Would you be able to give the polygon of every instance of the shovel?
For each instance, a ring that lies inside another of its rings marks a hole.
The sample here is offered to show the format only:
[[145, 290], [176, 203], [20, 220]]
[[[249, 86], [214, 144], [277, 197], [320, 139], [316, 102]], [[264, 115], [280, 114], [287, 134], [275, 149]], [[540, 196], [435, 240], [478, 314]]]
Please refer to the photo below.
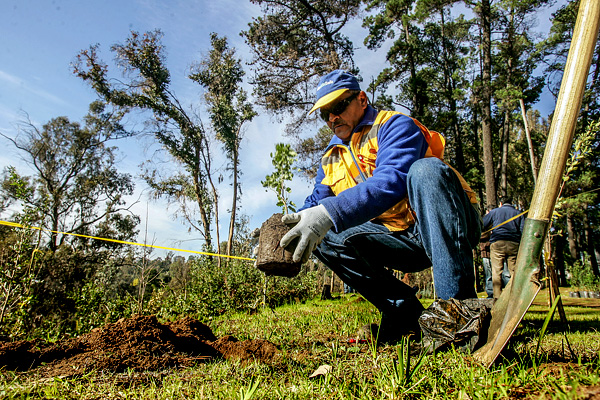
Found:
[[539, 271], [540, 256], [559, 192], [562, 175], [571, 146], [588, 74], [597, 40], [600, 23], [600, 0], [581, 0], [555, 111], [552, 121], [546, 148], [540, 169], [528, 216], [525, 223], [516, 263], [515, 275], [492, 308], [492, 316], [486, 344], [472, 355], [488, 367], [492, 365], [510, 338], [540, 290]]

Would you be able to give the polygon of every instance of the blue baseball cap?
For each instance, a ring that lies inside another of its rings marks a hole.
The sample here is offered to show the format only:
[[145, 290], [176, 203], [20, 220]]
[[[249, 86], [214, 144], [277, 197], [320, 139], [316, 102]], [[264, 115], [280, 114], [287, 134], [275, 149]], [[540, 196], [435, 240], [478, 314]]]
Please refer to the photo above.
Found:
[[343, 70], [335, 70], [322, 77], [319, 82], [316, 93], [317, 97], [317, 101], [309, 112], [309, 115], [316, 110], [320, 108], [328, 105], [336, 100], [344, 93], [349, 90], [361, 90], [357, 78], [353, 75]]

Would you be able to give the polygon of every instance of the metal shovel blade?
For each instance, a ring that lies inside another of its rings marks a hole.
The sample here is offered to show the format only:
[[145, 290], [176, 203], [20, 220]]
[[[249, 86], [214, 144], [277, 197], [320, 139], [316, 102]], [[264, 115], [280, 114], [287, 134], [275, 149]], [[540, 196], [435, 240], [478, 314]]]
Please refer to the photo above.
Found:
[[539, 261], [547, 226], [546, 222], [526, 219], [523, 235], [517, 258], [516, 270], [514, 275], [491, 310], [492, 317], [488, 333], [486, 344], [474, 353], [474, 357], [488, 367], [491, 366], [521, 321], [540, 289], [539, 272]]

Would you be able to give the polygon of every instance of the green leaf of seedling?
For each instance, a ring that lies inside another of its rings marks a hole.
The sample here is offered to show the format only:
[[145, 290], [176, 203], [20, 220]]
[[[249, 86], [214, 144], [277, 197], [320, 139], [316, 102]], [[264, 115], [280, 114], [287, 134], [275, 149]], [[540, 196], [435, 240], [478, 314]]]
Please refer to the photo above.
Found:
[[555, 299], [553, 303], [551, 308], [546, 316], [546, 317], [541, 330], [536, 349], [535, 356], [536, 360], [538, 357], [539, 351], [543, 337], [544, 337], [548, 326], [553, 316], [561, 297], [559, 294]]

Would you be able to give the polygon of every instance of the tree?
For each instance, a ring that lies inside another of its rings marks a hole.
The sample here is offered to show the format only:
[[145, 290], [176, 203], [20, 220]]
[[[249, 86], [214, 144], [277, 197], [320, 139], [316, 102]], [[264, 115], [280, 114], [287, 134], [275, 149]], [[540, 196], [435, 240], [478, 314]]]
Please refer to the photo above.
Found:
[[241, 144], [244, 123], [251, 121], [256, 114], [248, 101], [246, 92], [240, 88], [244, 74], [240, 59], [235, 57], [235, 50], [228, 47], [227, 39], [212, 33], [211, 38], [212, 49], [207, 56], [196, 68], [196, 72], [190, 75], [190, 79], [196, 81], [206, 89], [205, 98], [209, 109], [212, 125], [217, 137], [222, 143], [226, 154], [230, 161], [229, 169], [232, 171], [233, 185], [232, 203], [226, 254], [231, 255], [240, 185], [239, 153]]
[[252, 82], [258, 104], [276, 115], [293, 115], [293, 121], [288, 128], [292, 134], [297, 134], [296, 130], [306, 119], [307, 112], [314, 102], [314, 89], [320, 77], [326, 73], [339, 68], [349, 69], [356, 73], [353, 60], [354, 49], [351, 40], [340, 32], [352, 18], [357, 16], [360, 10], [361, 0], [250, 0], [255, 4], [261, 5], [264, 15], [253, 19], [248, 30], [241, 33], [254, 54], [251, 64], [255, 73]]
[[18, 151], [32, 173], [28, 176], [13, 167], [8, 168], [2, 178], [2, 197], [11, 199], [15, 204], [16, 211], [12, 218], [22, 224], [43, 229], [34, 231], [23, 229], [13, 233], [3, 232], [0, 244], [0, 257], [2, 261], [0, 281], [1, 317], [7, 317], [3, 324], [12, 337], [34, 334], [33, 329], [52, 329], [53, 334], [76, 329], [77, 300], [82, 296], [82, 290], [98, 271], [102, 271], [107, 263], [117, 263], [132, 250], [123, 244], [92, 239], [91, 236], [127, 241], [135, 240], [139, 218], [131, 213], [125, 198], [133, 193], [134, 186], [130, 175], [118, 172], [114, 147], [108, 147], [108, 141], [127, 135], [119, 122], [123, 114], [107, 112], [103, 103], [95, 102], [90, 105], [90, 113], [85, 117], [83, 126], [64, 117], [54, 118], [40, 129], [29, 121], [23, 123], [15, 138], [2, 134]]
[[[126, 219], [136, 225], [137, 217], [122, 217], [121, 213], [130, 209], [126, 204], [125, 196], [133, 194], [134, 185], [130, 175], [118, 172], [115, 159], [115, 147], [107, 147], [106, 142], [126, 134], [120, 123], [122, 114], [106, 113], [104, 104], [95, 102], [90, 105], [90, 112], [85, 118], [85, 126], [69, 121], [68, 117], [58, 117], [51, 120], [40, 129], [29, 121], [24, 123], [18, 136], [14, 139], [0, 132], [21, 154], [23, 159], [34, 172], [34, 176], [18, 178], [30, 182], [27, 196], [20, 196], [22, 204], [37, 213], [31, 222], [51, 232], [47, 245], [51, 251], [55, 252], [62, 243], [76, 241], [69, 233], [88, 234], [98, 228], [103, 221], [110, 218]], [[7, 194], [16, 198], [17, 193], [11, 192], [16, 186], [2, 185]], [[130, 224], [129, 229], [125, 230], [128, 239], [135, 233]]]
[[[152, 112], [153, 116], [146, 121], [153, 129], [156, 138], [174, 159], [183, 166], [185, 172], [162, 178], [156, 172], [143, 174], [157, 196], [165, 196], [170, 199], [180, 202], [181, 211], [187, 223], [202, 234], [207, 249], [212, 249], [211, 224], [212, 207], [218, 203], [218, 195], [212, 177], [211, 153], [208, 139], [201, 120], [185, 109], [170, 89], [171, 77], [165, 65], [164, 49], [161, 43], [162, 33], [157, 30], [141, 34], [132, 31], [125, 44], [112, 45], [111, 50], [117, 55], [117, 65], [122, 71], [127, 81], [110, 80], [108, 76], [108, 66], [99, 59], [97, 45], [81, 51], [73, 68], [73, 72], [79, 77], [90, 84], [100, 97], [110, 104], [127, 109], [135, 108]], [[189, 199], [197, 206], [201, 221], [196, 220], [187, 204]]]
[[273, 190], [276, 194], [278, 199], [277, 206], [282, 208], [285, 215], [290, 212], [296, 212], [295, 205], [289, 198], [289, 193], [291, 193], [291, 188], [286, 185], [286, 181], [291, 181], [293, 178], [293, 170], [292, 166], [295, 160], [296, 154], [289, 144], [277, 143], [275, 153], [270, 153], [275, 171], [271, 174], [267, 175], [261, 183], [265, 188]]
[[525, 106], [537, 102], [543, 87], [543, 78], [533, 76], [534, 71], [542, 59], [541, 54], [536, 48], [533, 38], [532, 26], [533, 22], [531, 18], [547, 2], [536, 0], [519, 0], [519, 1], [500, 2], [497, 12], [501, 37], [497, 44], [496, 62], [494, 64], [496, 78], [494, 84], [495, 89], [494, 94], [495, 102], [502, 119], [501, 150], [501, 156], [499, 176], [499, 190], [502, 195], [507, 195], [509, 183], [507, 177], [511, 128], [520, 115], [521, 103]]
[[[565, 254], [572, 260], [582, 258], [582, 252], [588, 252], [594, 274], [599, 275], [597, 254], [598, 238], [594, 233], [598, 230], [599, 217], [598, 208], [599, 198], [593, 188], [598, 188], [600, 177], [597, 172], [600, 165], [600, 137], [598, 122], [600, 118], [600, 104], [598, 100], [600, 93], [600, 41], [598, 41], [592, 63], [575, 133], [573, 156], [577, 158], [577, 168], [567, 172], [568, 179], [561, 195], [565, 200], [556, 205], [564, 217], [557, 221], [559, 232], [567, 232]], [[548, 38], [538, 45], [544, 54], [546, 65], [545, 74], [548, 87], [556, 96], [560, 86], [579, 6], [579, 1], [570, 1], [553, 13], [553, 23]]]
[[414, 10], [415, 0], [388, 1], [378, 0], [368, 1], [367, 11], [378, 10], [379, 13], [368, 16], [364, 19], [363, 26], [369, 28], [369, 33], [364, 42], [367, 47], [372, 50], [378, 49], [389, 38], [396, 38], [387, 55], [387, 60], [392, 66], [383, 70], [372, 85], [386, 87], [397, 81], [399, 92], [395, 99], [394, 103], [403, 107], [410, 111], [411, 116], [426, 124], [428, 123], [426, 112], [430, 100], [428, 94], [428, 82], [424, 74], [423, 65], [428, 64], [430, 58], [427, 52], [421, 51], [422, 45], [422, 29], [415, 21]]
[[478, 18], [478, 23], [480, 31], [481, 65], [481, 89], [479, 102], [481, 106], [482, 118], [481, 126], [482, 130], [482, 141], [484, 168], [486, 204], [489, 206], [497, 206], [496, 181], [494, 173], [493, 154], [492, 112], [492, 25], [493, 13], [491, 0], [482, 0], [475, 5], [475, 12]]
[[462, 15], [454, 18], [451, 13], [451, 6], [456, 1], [420, 0], [417, 4], [415, 12], [418, 21], [425, 22], [423, 29], [423, 47], [420, 51], [427, 55], [428, 61], [424, 68], [425, 77], [429, 84], [429, 110], [426, 114], [436, 116], [427, 122], [430, 128], [444, 133], [447, 140], [447, 150], [444, 157], [463, 174], [469, 170], [465, 156], [465, 149], [475, 137], [469, 130], [464, 131], [464, 127], [468, 113], [467, 94], [469, 90], [468, 72], [469, 62], [469, 46], [471, 22]]

